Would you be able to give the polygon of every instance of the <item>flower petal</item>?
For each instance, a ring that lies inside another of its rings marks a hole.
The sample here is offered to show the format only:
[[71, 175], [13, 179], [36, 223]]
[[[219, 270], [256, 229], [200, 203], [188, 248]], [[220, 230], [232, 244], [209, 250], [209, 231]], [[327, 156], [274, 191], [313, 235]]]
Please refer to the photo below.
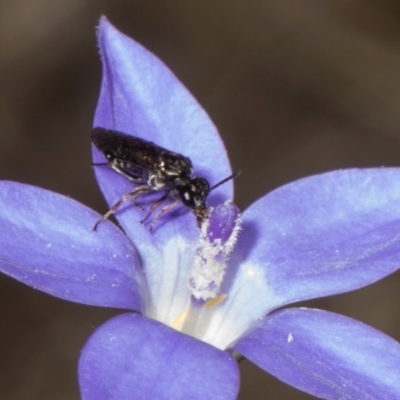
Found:
[[237, 363], [230, 355], [193, 338], [182, 334], [157, 322], [135, 314], [123, 314], [107, 322], [94, 333], [83, 349], [79, 365], [79, 374], [82, 400], [111, 400], [146, 399], [173, 400], [182, 399], [201, 400], [209, 398], [220, 400], [235, 399], [239, 388], [239, 379]]
[[97, 233], [93, 231], [94, 224], [99, 218], [98, 214], [75, 201], [55, 193], [32, 186], [13, 182], [0, 181], [0, 246], [1, 250], [0, 263], [1, 271], [26, 284], [60, 298], [84, 304], [142, 310], [141, 300], [143, 296], [144, 281], [135, 250], [126, 237], [110, 222], [105, 223], [103, 229]]
[[258, 366], [284, 382], [306, 392], [323, 399], [400, 399], [400, 344], [382, 333], [362, 323], [343, 316], [319, 310], [305, 309], [285, 309], [265, 318], [260, 326], [238, 342], [234, 348]]
[[263, 284], [259, 286], [268, 292], [269, 302], [269, 310], [291, 302], [350, 291], [372, 283], [397, 270], [400, 266], [400, 168], [380, 168], [378, 169], [355, 169], [336, 171], [302, 179], [277, 189], [252, 205], [243, 215], [243, 232], [239, 238], [237, 254], [241, 253], [241, 273], [244, 277], [255, 265], [262, 265], [264, 269]]
[[[103, 74], [102, 87], [93, 125], [127, 133], [151, 141], [169, 150], [183, 154], [192, 160], [196, 174], [204, 176], [212, 185], [231, 174], [231, 170], [225, 149], [216, 129], [205, 112], [187, 90], [161, 61], [140, 45], [118, 31], [103, 17], [100, 22], [98, 35], [103, 64]], [[194, 241], [198, 234], [194, 215], [182, 205], [164, 215], [157, 223], [152, 234], [137, 224], [147, 214], [129, 204], [116, 213], [124, 229], [135, 243], [149, 244], [143, 248], [145, 259], [154, 253], [154, 244], [159, 243], [161, 248], [167, 240], [179, 232], [189, 239]], [[109, 205], [113, 204], [124, 194], [133, 190], [132, 182], [105, 167], [96, 167], [96, 177]], [[232, 197], [232, 182], [230, 181], [214, 190], [210, 199], [211, 204]], [[94, 148], [94, 162], [104, 162], [104, 157]], [[168, 223], [170, 219], [174, 219], [174, 224]], [[159, 193], [156, 198], [162, 197]]]

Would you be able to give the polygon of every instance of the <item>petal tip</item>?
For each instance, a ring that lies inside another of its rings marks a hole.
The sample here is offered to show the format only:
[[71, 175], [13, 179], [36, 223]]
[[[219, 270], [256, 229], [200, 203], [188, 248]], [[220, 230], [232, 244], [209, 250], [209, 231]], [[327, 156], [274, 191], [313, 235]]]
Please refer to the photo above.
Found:
[[96, 30], [98, 42], [101, 48], [102, 39], [104, 38], [104, 37], [116, 32], [118, 32], [119, 33], [115, 27], [111, 23], [105, 15], [102, 15], [99, 20], [99, 22]]
[[101, 15], [100, 19], [99, 20], [98, 27], [98, 31], [102, 31], [108, 28], [112, 28], [115, 29], [115, 27], [113, 26], [105, 15]]

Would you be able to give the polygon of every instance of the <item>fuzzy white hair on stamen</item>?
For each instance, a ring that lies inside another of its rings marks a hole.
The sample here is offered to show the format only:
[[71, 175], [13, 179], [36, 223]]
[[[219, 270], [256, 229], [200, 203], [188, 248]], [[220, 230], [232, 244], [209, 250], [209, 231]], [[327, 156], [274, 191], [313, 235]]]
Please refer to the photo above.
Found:
[[220, 238], [212, 240], [208, 234], [209, 220], [206, 220], [202, 225], [200, 238], [194, 259], [193, 265], [189, 282], [189, 288], [193, 296], [198, 300], [206, 301], [217, 298], [225, 275], [227, 262], [237, 240], [241, 222], [239, 214], [234, 223], [234, 226], [228, 239], [223, 244]]

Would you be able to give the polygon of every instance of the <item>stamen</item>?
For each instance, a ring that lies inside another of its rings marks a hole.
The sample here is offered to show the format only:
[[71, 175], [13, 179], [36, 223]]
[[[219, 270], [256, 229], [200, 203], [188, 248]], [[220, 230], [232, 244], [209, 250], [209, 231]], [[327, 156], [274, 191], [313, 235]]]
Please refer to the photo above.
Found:
[[[228, 201], [211, 210], [209, 218], [205, 220], [202, 226], [200, 239], [196, 252], [188, 284], [192, 295], [189, 308], [186, 312], [182, 314], [184, 320], [181, 331], [196, 338], [201, 339], [206, 333], [215, 311], [213, 307], [216, 307], [223, 302], [227, 295], [223, 293], [219, 294], [224, 278], [228, 259], [234, 247], [240, 228], [240, 223], [239, 212], [236, 206], [232, 202]], [[180, 315], [176, 321], [180, 320]]]
[[217, 305], [221, 303], [227, 296], [226, 294], [222, 294], [217, 297], [212, 299], [207, 300], [204, 305], [204, 308], [209, 308]]
[[222, 302], [226, 298], [226, 294], [224, 294], [217, 297], [218, 298], [211, 299], [206, 302], [201, 300], [197, 300], [192, 296], [190, 306], [185, 315], [186, 317], [183, 325], [181, 329], [182, 332], [197, 338], [201, 340], [206, 333], [209, 326], [210, 321], [213, 316], [213, 312], [212, 308], [216, 306]]
[[189, 310], [187, 310], [183, 312], [173, 321], [171, 327], [176, 330], [181, 330], [182, 327], [189, 313]]
[[189, 281], [189, 287], [194, 298], [198, 300], [208, 301], [218, 297], [225, 273], [227, 262], [236, 242], [240, 226], [239, 212], [237, 208], [231, 201], [227, 201], [211, 211], [209, 219], [204, 222]]

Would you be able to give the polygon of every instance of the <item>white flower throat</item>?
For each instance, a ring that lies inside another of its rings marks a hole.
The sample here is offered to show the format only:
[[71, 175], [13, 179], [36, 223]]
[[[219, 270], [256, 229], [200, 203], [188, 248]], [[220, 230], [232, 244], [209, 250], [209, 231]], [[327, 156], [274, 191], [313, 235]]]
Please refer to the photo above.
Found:
[[[203, 223], [199, 240], [195, 250], [184, 247], [184, 241], [180, 241], [180, 246], [173, 245], [169, 246], [164, 253], [164, 265], [167, 265], [167, 270], [174, 270], [173, 275], [164, 273], [156, 286], [150, 283], [151, 301], [152, 306], [148, 310], [148, 316], [172, 327], [177, 330], [207, 342], [217, 347], [222, 348], [230, 343], [216, 344], [212, 338], [220, 330], [215, 324], [215, 313], [229, 294], [223, 292], [221, 288], [225, 276], [229, 258], [234, 248], [240, 229], [240, 219], [238, 210], [231, 201], [220, 205], [211, 211], [210, 218]], [[218, 342], [222, 342], [219, 337]], [[217, 319], [221, 319], [220, 315]]]

